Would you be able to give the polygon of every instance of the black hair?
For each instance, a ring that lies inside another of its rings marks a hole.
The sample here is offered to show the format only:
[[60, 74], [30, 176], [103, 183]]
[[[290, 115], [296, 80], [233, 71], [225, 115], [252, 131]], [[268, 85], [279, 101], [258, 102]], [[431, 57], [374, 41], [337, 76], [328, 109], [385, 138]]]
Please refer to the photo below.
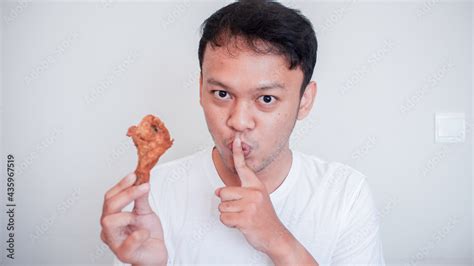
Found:
[[[289, 8], [277, 2], [262, 0], [247, 0], [232, 3], [218, 10], [203, 22], [201, 26], [201, 30], [202, 36], [200, 40], [198, 54], [200, 67], [202, 72], [202, 67], [204, 55], [207, 43], [210, 43], [212, 47], [220, 47], [226, 44], [231, 38], [242, 37], [246, 41], [247, 47], [258, 53], [274, 53], [283, 55], [288, 59], [290, 71], [300, 66], [304, 74], [303, 82], [300, 91], [300, 97], [302, 96], [306, 87], [310, 81], [316, 64], [318, 43], [311, 22], [296, 9]], [[266, 49], [262, 49], [257, 45], [262, 42], [267, 45]]]

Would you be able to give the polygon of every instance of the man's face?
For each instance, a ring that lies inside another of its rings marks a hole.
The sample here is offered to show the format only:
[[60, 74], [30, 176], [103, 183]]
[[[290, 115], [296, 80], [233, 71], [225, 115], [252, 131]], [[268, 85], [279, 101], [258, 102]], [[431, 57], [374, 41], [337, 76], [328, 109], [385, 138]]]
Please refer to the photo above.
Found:
[[[282, 150], [288, 147], [289, 138], [297, 119], [300, 100], [300, 89], [303, 79], [303, 73], [300, 68], [289, 70], [285, 56], [272, 54], [259, 54], [247, 49], [236, 50], [233, 44], [214, 48], [208, 44], [204, 55], [200, 88], [200, 102], [204, 112], [208, 128], [224, 165], [231, 171], [235, 173], [232, 154], [232, 143], [236, 134], [240, 134], [247, 164], [255, 173], [260, 172], [272, 163]], [[238, 44], [241, 49], [243, 44]], [[231, 50], [231, 55], [227, 50]]]

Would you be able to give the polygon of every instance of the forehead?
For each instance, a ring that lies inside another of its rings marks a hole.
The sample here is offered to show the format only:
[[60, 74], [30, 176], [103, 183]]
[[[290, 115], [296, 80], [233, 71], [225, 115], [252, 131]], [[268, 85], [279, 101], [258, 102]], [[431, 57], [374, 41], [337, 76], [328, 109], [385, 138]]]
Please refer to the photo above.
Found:
[[[291, 70], [289, 68], [289, 63], [286, 57], [282, 54], [270, 53], [259, 53], [248, 47], [244, 41], [240, 40], [235, 41], [219, 47], [215, 47], [208, 43], [204, 54], [202, 67], [203, 77], [221, 80], [228, 82], [234, 82], [236, 86], [243, 86], [247, 85], [252, 86], [267, 82], [278, 82], [283, 84], [288, 87], [297, 86], [301, 85], [303, 78], [303, 73], [299, 67]], [[264, 44], [260, 43], [258, 47], [264, 49], [268, 49]]]

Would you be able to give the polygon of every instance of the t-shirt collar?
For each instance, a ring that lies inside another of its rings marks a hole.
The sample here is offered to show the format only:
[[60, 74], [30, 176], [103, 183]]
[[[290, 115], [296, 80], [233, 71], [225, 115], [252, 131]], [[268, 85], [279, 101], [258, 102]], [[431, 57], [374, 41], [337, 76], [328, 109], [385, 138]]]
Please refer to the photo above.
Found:
[[[288, 174], [281, 185], [274, 191], [270, 194], [270, 198], [272, 202], [279, 201], [285, 198], [296, 181], [300, 171], [300, 160], [301, 160], [299, 152], [291, 150], [292, 154], [292, 164]], [[204, 150], [205, 154], [204, 155], [205, 161], [203, 165], [206, 169], [206, 172], [210, 182], [214, 190], [219, 187], [223, 187], [225, 185], [219, 176], [215, 167], [212, 157], [212, 151], [214, 147], [213, 145]]]

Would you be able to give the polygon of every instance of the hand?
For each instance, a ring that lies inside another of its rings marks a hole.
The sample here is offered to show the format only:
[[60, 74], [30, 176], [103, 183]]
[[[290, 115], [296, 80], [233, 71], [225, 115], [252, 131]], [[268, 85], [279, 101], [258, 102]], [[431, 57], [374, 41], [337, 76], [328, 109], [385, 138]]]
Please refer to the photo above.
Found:
[[269, 255], [275, 252], [277, 241], [283, 238], [289, 239], [291, 234], [281, 222], [276, 214], [265, 186], [250, 168], [246, 165], [244, 155], [241, 146], [241, 142], [239, 136], [237, 136], [233, 143], [233, 156], [235, 168], [241, 181], [241, 187], [232, 186], [219, 188], [214, 192], [222, 200], [218, 207], [221, 213], [220, 219], [223, 224], [229, 227], [238, 229], [242, 232], [249, 243], [256, 249]]
[[[149, 189], [149, 183], [145, 183], [139, 186], [133, 186], [137, 176], [132, 172], [124, 178], [107, 192], [104, 200], [103, 211], [100, 222], [102, 227], [101, 234], [101, 238], [122, 262], [127, 263], [141, 265], [165, 265], [167, 261], [167, 252], [164, 241], [161, 223], [159, 218], [153, 211], [150, 206], [148, 201]], [[123, 212], [122, 209], [133, 201], [135, 200], [134, 207], [132, 212]]]

